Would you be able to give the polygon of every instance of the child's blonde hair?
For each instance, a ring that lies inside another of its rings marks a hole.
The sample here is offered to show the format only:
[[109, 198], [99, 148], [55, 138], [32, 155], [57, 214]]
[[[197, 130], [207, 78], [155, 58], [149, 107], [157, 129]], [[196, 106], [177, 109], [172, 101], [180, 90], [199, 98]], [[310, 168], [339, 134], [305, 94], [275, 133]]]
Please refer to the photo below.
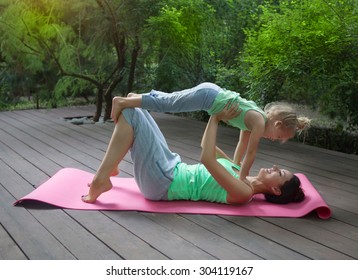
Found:
[[294, 109], [290, 104], [283, 102], [271, 102], [273, 103], [268, 103], [264, 108], [265, 113], [272, 116], [273, 117], [279, 119], [284, 124], [286, 128], [292, 131], [297, 131], [299, 134], [309, 128], [311, 121], [309, 118], [303, 116], [297, 117], [297, 115]]

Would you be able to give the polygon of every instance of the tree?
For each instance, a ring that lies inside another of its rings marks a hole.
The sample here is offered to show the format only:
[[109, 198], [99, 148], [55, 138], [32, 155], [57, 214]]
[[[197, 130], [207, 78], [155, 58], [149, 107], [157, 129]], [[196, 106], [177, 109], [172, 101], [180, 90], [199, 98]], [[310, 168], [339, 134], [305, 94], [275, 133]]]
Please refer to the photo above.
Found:
[[[132, 13], [139, 1], [111, 1], [107, 0], [87, 1], [67, 1], [68, 6], [61, 0], [45, 1], [47, 0], [38, 1], [22, 0], [8, 5], [2, 16], [2, 25], [4, 44], [3, 50], [6, 54], [6, 58], [9, 63], [19, 63], [34, 73], [43, 73], [48, 68], [48, 73], [55, 74], [52, 87], [48, 88], [49, 92], [56, 91], [56, 96], [60, 96], [69, 91], [76, 92], [88, 88], [90, 84], [95, 87], [97, 92], [96, 111], [93, 120], [97, 121], [101, 115], [103, 98], [106, 102], [104, 118], [108, 120], [110, 116], [112, 97], [112, 93], [125, 76], [125, 72], [129, 69], [127, 89], [132, 88], [136, 63], [140, 48], [139, 28], [145, 21], [137, 19], [137, 24], [132, 24], [136, 21]], [[129, 56], [131, 60], [128, 67], [126, 60]], [[20, 62], [17, 57], [21, 57]]]

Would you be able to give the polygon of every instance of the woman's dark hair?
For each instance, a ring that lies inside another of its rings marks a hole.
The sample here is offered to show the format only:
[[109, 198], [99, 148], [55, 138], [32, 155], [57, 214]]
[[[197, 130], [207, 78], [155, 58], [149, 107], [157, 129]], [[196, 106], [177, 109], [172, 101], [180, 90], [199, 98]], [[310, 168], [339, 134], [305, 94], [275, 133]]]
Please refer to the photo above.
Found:
[[286, 204], [292, 202], [300, 202], [304, 200], [305, 196], [305, 195], [301, 187], [301, 183], [299, 179], [296, 175], [292, 175], [294, 176], [289, 180], [284, 183], [281, 188], [281, 194], [279, 195], [269, 194], [265, 194], [265, 199], [270, 202], [278, 204]]

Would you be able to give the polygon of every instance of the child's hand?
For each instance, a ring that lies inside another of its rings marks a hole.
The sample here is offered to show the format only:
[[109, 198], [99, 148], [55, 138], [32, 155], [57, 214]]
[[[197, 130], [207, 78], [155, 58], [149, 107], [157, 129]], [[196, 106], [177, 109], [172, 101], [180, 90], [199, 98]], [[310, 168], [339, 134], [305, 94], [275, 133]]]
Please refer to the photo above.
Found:
[[214, 115], [217, 120], [220, 121], [220, 120], [226, 122], [229, 120], [238, 116], [241, 114], [242, 110], [239, 110], [239, 104], [237, 103], [233, 103], [229, 101], [226, 105], [223, 110]]

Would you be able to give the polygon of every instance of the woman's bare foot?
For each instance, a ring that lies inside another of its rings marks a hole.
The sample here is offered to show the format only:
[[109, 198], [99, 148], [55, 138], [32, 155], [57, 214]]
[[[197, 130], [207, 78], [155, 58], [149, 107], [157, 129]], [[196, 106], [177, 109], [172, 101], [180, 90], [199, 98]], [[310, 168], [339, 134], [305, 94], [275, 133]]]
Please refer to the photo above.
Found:
[[103, 181], [98, 179], [94, 179], [91, 184], [89, 184], [90, 189], [88, 194], [82, 196], [82, 200], [87, 203], [94, 203], [99, 196], [103, 193], [108, 191], [112, 188], [112, 184], [109, 178], [108, 179]]
[[110, 174], [110, 176], [117, 176], [119, 173], [119, 169], [117, 165], [116, 169], [115, 167]]

